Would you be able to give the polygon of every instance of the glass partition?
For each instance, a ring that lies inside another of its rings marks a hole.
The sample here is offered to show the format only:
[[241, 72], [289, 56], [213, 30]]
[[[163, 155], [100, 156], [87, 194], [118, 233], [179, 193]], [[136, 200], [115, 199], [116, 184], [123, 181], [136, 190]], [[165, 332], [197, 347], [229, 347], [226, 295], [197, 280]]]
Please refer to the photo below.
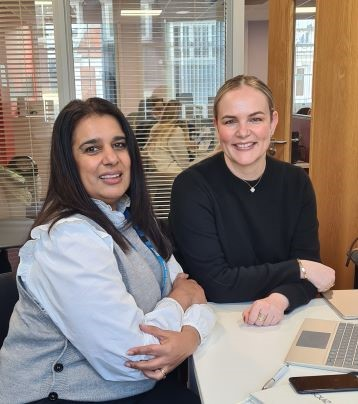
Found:
[[291, 160], [293, 163], [302, 165], [304, 168], [308, 168], [309, 158], [310, 130], [311, 117], [312, 95], [313, 62], [314, 50], [315, 16], [315, 0], [296, 0], [295, 18], [294, 53], [293, 83], [292, 106], [293, 115], [292, 118], [292, 139]]
[[[49, 147], [54, 117], [58, 111], [58, 92], [52, 2], [43, 0], [9, 0], [0, 4], [0, 164], [0, 220], [32, 218], [36, 215], [47, 188]], [[5, 237], [5, 229], [1, 231]]]
[[[157, 215], [164, 218], [168, 215], [171, 186], [176, 175], [191, 164], [214, 150], [216, 141], [212, 119], [213, 100], [217, 90], [225, 80], [225, 31], [225, 1], [192, 0], [70, 0], [72, 41], [75, 75], [75, 91], [78, 98], [93, 96], [103, 97], [117, 104], [128, 118], [135, 132], [143, 156], [149, 187]], [[160, 126], [162, 115], [169, 112], [170, 118], [162, 116], [164, 124]], [[175, 111], [174, 115], [167, 104], [169, 100]]]

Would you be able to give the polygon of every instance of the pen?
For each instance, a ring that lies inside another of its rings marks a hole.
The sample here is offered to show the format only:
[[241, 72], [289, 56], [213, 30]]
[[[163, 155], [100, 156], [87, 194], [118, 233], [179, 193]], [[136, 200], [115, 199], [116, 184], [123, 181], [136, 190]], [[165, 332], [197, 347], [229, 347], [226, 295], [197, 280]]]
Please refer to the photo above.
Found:
[[285, 375], [288, 370], [289, 365], [287, 364], [286, 364], [280, 368], [275, 374], [275, 375], [266, 382], [262, 388], [262, 390], [270, 388]]

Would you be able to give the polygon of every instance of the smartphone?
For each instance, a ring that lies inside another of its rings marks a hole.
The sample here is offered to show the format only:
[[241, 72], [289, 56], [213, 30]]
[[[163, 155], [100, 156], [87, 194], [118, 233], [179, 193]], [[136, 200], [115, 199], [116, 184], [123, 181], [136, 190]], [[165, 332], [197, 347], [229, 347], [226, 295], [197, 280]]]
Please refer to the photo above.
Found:
[[345, 373], [329, 375], [309, 376], [293, 377], [289, 377], [289, 383], [293, 386], [297, 393], [303, 394], [316, 393], [336, 392], [341, 391], [351, 391], [358, 390], [358, 372], [352, 372], [348, 373]]

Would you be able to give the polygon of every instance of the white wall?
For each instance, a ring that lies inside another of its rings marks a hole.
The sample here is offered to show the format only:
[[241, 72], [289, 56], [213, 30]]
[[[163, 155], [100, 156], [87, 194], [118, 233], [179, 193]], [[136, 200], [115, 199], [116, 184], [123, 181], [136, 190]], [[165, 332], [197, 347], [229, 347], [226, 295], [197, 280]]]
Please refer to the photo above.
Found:
[[246, 24], [247, 24], [246, 47], [247, 62], [246, 64], [247, 74], [256, 76], [262, 80], [266, 83], [267, 82], [268, 62], [268, 21], [267, 20], [263, 21], [247, 21]]

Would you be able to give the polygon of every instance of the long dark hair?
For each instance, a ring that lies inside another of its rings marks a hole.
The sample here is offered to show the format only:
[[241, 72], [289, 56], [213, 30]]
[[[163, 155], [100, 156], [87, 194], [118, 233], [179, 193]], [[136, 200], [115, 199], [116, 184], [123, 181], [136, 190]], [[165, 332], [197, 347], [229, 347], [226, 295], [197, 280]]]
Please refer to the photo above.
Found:
[[43, 206], [32, 227], [51, 222], [51, 227], [59, 220], [77, 213], [84, 215], [93, 220], [112, 236], [114, 240], [124, 251], [128, 251], [128, 245], [121, 233], [117, 231], [113, 224], [97, 206], [88, 194], [82, 183], [72, 152], [73, 134], [77, 125], [83, 118], [93, 115], [110, 115], [117, 120], [125, 135], [127, 147], [131, 162], [130, 174], [131, 180], [127, 193], [131, 200], [131, 221], [133, 225], [137, 225], [156, 246], [159, 252], [164, 258], [168, 259], [172, 252], [170, 244], [161, 231], [154, 214], [146, 184], [142, 162], [135, 136], [123, 113], [113, 103], [100, 98], [95, 97], [85, 100], [74, 100], [68, 103], [62, 110], [55, 121], [53, 128], [50, 158], [50, 175], [47, 193]]

